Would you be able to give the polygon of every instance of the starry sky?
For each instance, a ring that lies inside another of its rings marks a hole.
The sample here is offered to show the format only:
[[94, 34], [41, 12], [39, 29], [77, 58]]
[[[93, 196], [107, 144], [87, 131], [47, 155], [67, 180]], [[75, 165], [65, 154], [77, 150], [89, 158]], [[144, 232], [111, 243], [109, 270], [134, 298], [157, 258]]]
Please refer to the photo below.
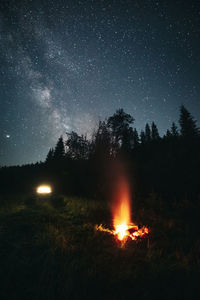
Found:
[[137, 0], [45, 0], [8, 0], [1, 1], [0, 11], [0, 165], [15, 165], [43, 161], [50, 147], [54, 147], [60, 135], [73, 130], [81, 134], [87, 133], [89, 137], [99, 121], [113, 114], [118, 108], [122, 108], [136, 119], [134, 125], [140, 132], [147, 122], [155, 121], [162, 136], [173, 121], [178, 122], [180, 104], [184, 104], [200, 124], [200, 54], [200, 2], [195, 0], [185, 1], [175, 0], [171, 1]]

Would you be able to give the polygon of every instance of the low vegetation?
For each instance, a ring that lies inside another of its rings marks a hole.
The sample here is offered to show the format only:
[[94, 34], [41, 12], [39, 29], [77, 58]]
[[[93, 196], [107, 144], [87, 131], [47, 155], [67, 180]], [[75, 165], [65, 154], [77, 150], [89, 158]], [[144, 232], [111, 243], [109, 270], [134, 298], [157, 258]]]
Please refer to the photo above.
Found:
[[136, 242], [130, 240], [123, 246], [110, 234], [95, 230], [95, 225], [102, 223], [106, 226], [111, 226], [110, 210], [105, 202], [65, 197], [53, 197], [46, 200], [38, 197], [14, 196], [3, 196], [0, 203], [0, 265], [1, 299], [127, 299], [131, 298], [146, 299], [195, 299], [199, 290], [198, 280], [200, 271], [200, 244], [197, 207], [191, 206], [185, 201], [185, 206], [177, 208], [174, 206], [173, 212], [167, 214], [164, 205], [153, 206], [156, 195], [150, 195], [148, 199], [139, 199], [147, 204], [145, 211], [142, 206], [134, 209], [133, 219], [140, 224], [147, 225], [150, 229], [149, 237]]

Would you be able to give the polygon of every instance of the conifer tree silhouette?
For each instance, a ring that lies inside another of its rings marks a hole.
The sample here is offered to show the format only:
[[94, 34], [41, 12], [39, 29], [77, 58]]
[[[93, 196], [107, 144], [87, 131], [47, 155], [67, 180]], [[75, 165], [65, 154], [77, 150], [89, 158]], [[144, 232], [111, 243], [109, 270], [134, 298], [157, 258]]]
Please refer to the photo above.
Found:
[[173, 121], [171, 128], [171, 130], [170, 131], [172, 136], [174, 137], [178, 137], [179, 135], [178, 128], [174, 122]]
[[157, 126], [156, 125], [154, 122], [152, 122], [151, 127], [151, 136], [153, 141], [155, 141], [159, 139], [160, 138]]
[[151, 130], [149, 124], [147, 123], [145, 127], [145, 142], [148, 143], [151, 141]]
[[108, 127], [105, 121], [100, 121], [99, 124], [97, 131], [95, 132], [94, 133], [91, 150], [91, 155], [94, 159], [94, 157], [100, 159], [100, 160], [104, 158], [105, 159], [110, 157], [112, 153], [112, 148], [111, 135]]
[[136, 148], [139, 146], [139, 141], [140, 141], [138, 133], [136, 129], [136, 127], [133, 131], [133, 147]]
[[140, 137], [140, 141], [143, 146], [146, 142], [146, 139], [144, 130], [141, 130]]
[[164, 137], [168, 139], [172, 137], [172, 134], [170, 130], [168, 128]]
[[51, 163], [54, 159], [54, 149], [52, 148], [51, 147], [48, 153], [46, 158], [45, 163]]
[[57, 160], [62, 160], [65, 156], [65, 148], [63, 140], [63, 138], [61, 135], [60, 138], [59, 138], [54, 151], [54, 159]]
[[198, 136], [199, 134], [199, 129], [196, 124], [196, 121], [189, 111], [182, 105], [180, 108], [180, 116], [179, 120], [181, 136], [185, 138], [193, 138]]

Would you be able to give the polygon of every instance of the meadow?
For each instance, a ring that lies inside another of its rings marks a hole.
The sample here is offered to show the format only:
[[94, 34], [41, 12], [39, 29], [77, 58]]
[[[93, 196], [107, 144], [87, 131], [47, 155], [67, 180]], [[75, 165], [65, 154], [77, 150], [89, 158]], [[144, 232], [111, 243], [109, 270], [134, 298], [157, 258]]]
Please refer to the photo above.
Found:
[[197, 299], [200, 291], [199, 285], [200, 265], [200, 239], [198, 223], [198, 208], [185, 203], [185, 207], [180, 207], [166, 213], [165, 207], [157, 205], [153, 207], [153, 196], [145, 200], [152, 205], [145, 205], [145, 211], [142, 207], [133, 207], [133, 219], [136, 223], [148, 226], [150, 230], [149, 237], [136, 241], [128, 241], [123, 246], [113, 235], [95, 230], [95, 226], [101, 224], [111, 228], [111, 219], [110, 208], [104, 201], [80, 198], [75, 198], [63, 196], [55, 196], [51, 198], [40, 198], [36, 196], [12, 195], [3, 195], [0, 200], [0, 299], [49, 299], [161, 299]]

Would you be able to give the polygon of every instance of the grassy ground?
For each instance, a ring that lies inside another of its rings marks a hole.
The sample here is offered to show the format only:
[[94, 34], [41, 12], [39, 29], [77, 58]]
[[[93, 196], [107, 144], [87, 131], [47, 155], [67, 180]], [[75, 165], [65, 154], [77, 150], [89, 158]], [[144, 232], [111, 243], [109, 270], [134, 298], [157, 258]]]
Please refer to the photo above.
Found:
[[195, 218], [190, 222], [185, 223], [185, 218], [184, 214], [176, 215], [162, 216], [151, 209], [137, 211], [137, 222], [150, 226], [151, 231], [148, 239], [137, 242], [130, 241], [123, 247], [109, 234], [95, 230], [95, 225], [102, 223], [109, 226], [111, 216], [108, 207], [100, 202], [80, 199], [62, 197], [43, 200], [30, 197], [17, 197], [5, 196], [1, 199], [0, 216], [0, 299], [48, 299], [147, 299], [197, 299], [199, 291], [200, 241], [199, 230], [195, 225]]

